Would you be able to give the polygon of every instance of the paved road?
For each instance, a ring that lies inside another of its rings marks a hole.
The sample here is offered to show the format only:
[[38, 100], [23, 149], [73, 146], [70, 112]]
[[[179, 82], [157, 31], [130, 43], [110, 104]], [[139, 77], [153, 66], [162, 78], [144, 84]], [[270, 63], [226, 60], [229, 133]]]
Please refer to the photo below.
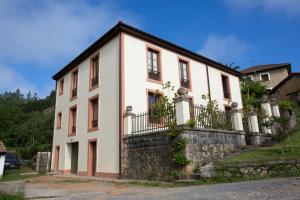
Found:
[[96, 182], [84, 182], [86, 183], [62, 181], [64, 182], [40, 183], [37, 182], [26, 184], [26, 196], [30, 198], [38, 199], [37, 197], [56, 200], [63, 199], [92, 199], [99, 200], [103, 199], [116, 200], [132, 200], [136, 199], [147, 200], [160, 200], [164, 199], [169, 200], [180, 200], [184, 199], [195, 200], [254, 200], [263, 200], [267, 199], [278, 200], [300, 200], [300, 177], [296, 178], [285, 178], [255, 181], [251, 181], [236, 183], [210, 185], [170, 188], [148, 187], [141, 187], [119, 184]]

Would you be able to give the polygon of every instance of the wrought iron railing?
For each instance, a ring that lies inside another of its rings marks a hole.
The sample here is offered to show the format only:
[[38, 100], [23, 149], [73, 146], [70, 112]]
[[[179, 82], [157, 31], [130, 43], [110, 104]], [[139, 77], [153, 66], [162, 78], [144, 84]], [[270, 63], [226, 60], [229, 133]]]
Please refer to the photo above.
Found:
[[73, 88], [75, 89], [72, 89], [72, 97], [76, 97], [77, 95], [77, 88]]
[[172, 107], [165, 116], [163, 116], [157, 112], [146, 112], [135, 115], [132, 119], [132, 134], [139, 134], [153, 132], [157, 131], [166, 130], [170, 127], [170, 125], [175, 119], [175, 109]]
[[157, 80], [160, 80], [160, 72], [156, 71], [148, 71], [148, 74], [149, 78]]
[[193, 107], [193, 111], [191, 115], [192, 119], [193, 117], [195, 121], [195, 127], [202, 128], [215, 129], [228, 130], [232, 130], [232, 121], [231, 114], [230, 112], [220, 111], [212, 111], [206, 108], [199, 105], [194, 105]]
[[181, 86], [187, 88], [189, 88], [189, 80], [183, 79], [181, 79]]
[[96, 86], [97, 84], [98, 86], [98, 76], [96, 76], [92, 78], [91, 83], [92, 87]]

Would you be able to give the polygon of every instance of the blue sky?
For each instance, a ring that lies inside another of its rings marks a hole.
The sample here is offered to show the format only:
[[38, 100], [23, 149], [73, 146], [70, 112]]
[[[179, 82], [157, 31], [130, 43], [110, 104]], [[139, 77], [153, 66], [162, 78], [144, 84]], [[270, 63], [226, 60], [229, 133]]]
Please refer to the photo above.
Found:
[[287, 62], [291, 63], [294, 71], [300, 71], [300, 0], [218, 0], [196, 1], [143, 0], [83, 1], [43, 0], [39, 1], [29, 0], [2, 0], [0, 4], [0, 92], [9, 90], [14, 91], [19, 87], [24, 94], [30, 90], [42, 97], [46, 96], [54, 87], [54, 82], [51, 78], [53, 74], [59, 70], [120, 20], [184, 47], [224, 63], [233, 63], [243, 68], [253, 65], [259, 64]]

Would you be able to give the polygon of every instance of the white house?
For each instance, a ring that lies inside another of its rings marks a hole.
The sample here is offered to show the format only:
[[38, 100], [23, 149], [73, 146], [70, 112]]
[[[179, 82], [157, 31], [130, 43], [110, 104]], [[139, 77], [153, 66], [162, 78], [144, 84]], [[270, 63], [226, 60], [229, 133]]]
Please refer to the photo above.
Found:
[[55, 111], [55, 123], [53, 139], [52, 170], [62, 173], [71, 173], [81, 175], [111, 177], [120, 177], [122, 150], [122, 140], [124, 128], [123, 116], [127, 105], [131, 105], [135, 113], [144, 112], [149, 109], [149, 105], [157, 100], [153, 93], [156, 89], [160, 89], [163, 82], [170, 81], [176, 88], [183, 87], [188, 89], [191, 100], [196, 104], [204, 103], [200, 97], [204, 94], [210, 94], [211, 98], [217, 100], [222, 109], [229, 109], [231, 102], [236, 101], [241, 109], [242, 107], [239, 78], [241, 74], [217, 62], [133, 27], [120, 22], [52, 77], [57, 83], [57, 89]]
[[0, 179], [1, 179], [3, 174], [5, 161], [6, 149], [4, 144], [0, 139]]

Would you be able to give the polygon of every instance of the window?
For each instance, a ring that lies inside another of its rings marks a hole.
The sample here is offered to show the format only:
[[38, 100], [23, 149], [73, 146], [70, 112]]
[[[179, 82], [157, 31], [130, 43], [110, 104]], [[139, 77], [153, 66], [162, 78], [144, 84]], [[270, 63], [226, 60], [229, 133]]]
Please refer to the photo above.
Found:
[[74, 71], [72, 74], [72, 78], [71, 89], [71, 98], [77, 97], [77, 93], [78, 81], [78, 71]]
[[77, 107], [75, 106], [71, 108], [70, 107], [69, 126], [69, 136], [77, 134], [76, 133], [76, 128], [77, 112]]
[[261, 81], [266, 82], [264, 81], [269, 81], [270, 79], [269, 75], [267, 72], [266, 74], [262, 74], [260, 75]]
[[228, 76], [222, 75], [221, 78], [222, 76], [222, 80], [223, 92], [224, 98], [229, 99], [231, 99], [230, 91], [229, 80]]
[[62, 118], [62, 112], [59, 112], [57, 115], [57, 129], [60, 129], [61, 128]]
[[179, 60], [180, 80], [180, 84], [181, 86], [186, 88], [190, 88], [189, 71], [189, 67], [188, 62], [187, 62], [180, 60]]
[[160, 82], [161, 78], [159, 62], [159, 52], [148, 48], [147, 55], [147, 60], [148, 76], [150, 79], [159, 80]]
[[59, 90], [58, 88], [59, 92], [59, 95], [62, 95], [63, 94], [64, 80], [65, 79], [63, 79], [59, 81]]
[[97, 56], [91, 59], [90, 76], [90, 88], [93, 88], [98, 85], [99, 79], [99, 57]]
[[224, 109], [225, 113], [228, 113], [228, 115], [231, 111], [231, 107], [226, 105], [225, 104]]
[[98, 94], [97, 96], [90, 98], [89, 102], [89, 106], [88, 123], [88, 128], [90, 131], [95, 130], [98, 128], [98, 109], [99, 105], [98, 100]]
[[151, 123], [156, 123], [160, 122], [161, 117], [160, 119], [158, 108], [155, 106], [158, 104], [160, 97], [161, 96], [153, 92], [149, 92], [148, 95], [148, 105], [149, 121]]

